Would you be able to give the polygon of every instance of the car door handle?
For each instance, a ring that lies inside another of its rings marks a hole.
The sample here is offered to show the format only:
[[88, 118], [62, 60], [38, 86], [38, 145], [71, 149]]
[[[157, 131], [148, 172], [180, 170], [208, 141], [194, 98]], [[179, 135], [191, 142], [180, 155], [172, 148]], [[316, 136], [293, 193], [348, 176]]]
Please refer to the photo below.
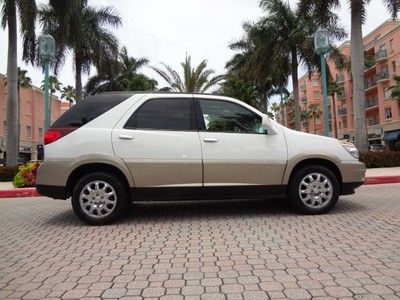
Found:
[[204, 142], [218, 142], [218, 139], [214, 138], [204, 138], [204, 140], [203, 138]]
[[126, 140], [132, 140], [135, 138], [129, 135], [119, 135], [119, 139]]

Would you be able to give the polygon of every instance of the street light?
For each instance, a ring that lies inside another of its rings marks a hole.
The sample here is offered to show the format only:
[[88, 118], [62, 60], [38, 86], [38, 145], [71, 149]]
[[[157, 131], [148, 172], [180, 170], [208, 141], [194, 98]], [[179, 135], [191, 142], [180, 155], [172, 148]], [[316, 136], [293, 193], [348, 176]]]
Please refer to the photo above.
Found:
[[327, 85], [326, 70], [326, 65], [325, 56], [329, 49], [329, 30], [320, 27], [315, 33], [314, 38], [314, 42], [315, 52], [320, 55], [321, 65], [322, 81], [323, 97], [323, 102], [324, 124], [324, 135], [329, 137], [329, 122], [328, 99]]
[[44, 109], [45, 113], [44, 126], [45, 132], [50, 126], [50, 103], [51, 99], [49, 99], [49, 67], [51, 62], [54, 58], [55, 54], [55, 39], [50, 35], [46, 34], [39, 37], [39, 56], [41, 60], [44, 64], [45, 70], [45, 79], [44, 92], [45, 96], [44, 101]]

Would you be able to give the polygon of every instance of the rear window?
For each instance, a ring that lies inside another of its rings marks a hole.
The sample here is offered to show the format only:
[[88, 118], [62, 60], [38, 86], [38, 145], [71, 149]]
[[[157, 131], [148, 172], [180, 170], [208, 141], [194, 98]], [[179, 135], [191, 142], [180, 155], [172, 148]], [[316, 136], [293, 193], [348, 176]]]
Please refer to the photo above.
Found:
[[106, 93], [87, 97], [77, 104], [68, 110], [55, 121], [51, 127], [53, 128], [70, 127], [80, 127], [93, 120], [124, 101], [129, 98], [134, 94], [132, 93]]

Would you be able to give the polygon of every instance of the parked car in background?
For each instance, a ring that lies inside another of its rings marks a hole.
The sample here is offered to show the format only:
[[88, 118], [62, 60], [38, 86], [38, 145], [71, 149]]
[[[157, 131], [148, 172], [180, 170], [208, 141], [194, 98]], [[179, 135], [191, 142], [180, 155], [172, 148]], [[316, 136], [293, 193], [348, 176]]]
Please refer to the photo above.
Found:
[[368, 150], [372, 152], [379, 152], [386, 151], [388, 150], [386, 146], [381, 144], [371, 144], [369, 145], [368, 146]]
[[72, 206], [78, 217], [90, 224], [106, 224], [116, 220], [123, 214], [131, 201], [164, 200], [286, 197], [297, 211], [308, 214], [320, 214], [330, 211], [336, 204], [340, 195], [350, 194], [364, 182], [365, 166], [358, 159], [358, 153], [354, 146], [341, 143], [335, 139], [291, 130], [273, 121], [266, 115], [243, 102], [231, 98], [213, 95], [168, 93], [114, 92], [100, 94], [86, 98], [62, 115], [45, 134], [45, 158], [37, 173], [37, 189], [40, 194], [58, 199], [72, 198]]

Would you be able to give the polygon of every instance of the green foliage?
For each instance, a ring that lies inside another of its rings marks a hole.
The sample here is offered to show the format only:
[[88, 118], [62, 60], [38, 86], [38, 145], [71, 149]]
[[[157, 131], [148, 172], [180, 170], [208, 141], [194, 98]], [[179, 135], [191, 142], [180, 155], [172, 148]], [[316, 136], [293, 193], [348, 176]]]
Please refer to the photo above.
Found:
[[259, 100], [257, 96], [257, 92], [253, 84], [249, 81], [230, 71], [225, 77], [225, 81], [221, 84], [221, 88], [218, 93], [227, 96], [235, 98], [240, 100], [254, 107], [259, 109], [262, 104]]
[[397, 75], [393, 76], [393, 80], [395, 80], [395, 85], [390, 87], [391, 93], [391, 97], [396, 99], [400, 101], [400, 76], [395, 76]]
[[372, 151], [368, 152], [360, 153], [360, 161], [364, 163], [365, 164], [367, 168], [371, 168], [394, 167], [400, 167], [400, 152], [395, 151], [391, 151], [373, 152]]
[[31, 187], [35, 186], [37, 168], [39, 167], [39, 163], [32, 162], [25, 165], [20, 166], [18, 172], [15, 176], [13, 181], [13, 185], [18, 188], [27, 187]]
[[397, 141], [394, 146], [396, 151], [400, 151], [400, 141]]
[[18, 172], [18, 165], [14, 165], [16, 166], [0, 166], [0, 182], [4, 182], [13, 181], [13, 180], [15, 176]]

